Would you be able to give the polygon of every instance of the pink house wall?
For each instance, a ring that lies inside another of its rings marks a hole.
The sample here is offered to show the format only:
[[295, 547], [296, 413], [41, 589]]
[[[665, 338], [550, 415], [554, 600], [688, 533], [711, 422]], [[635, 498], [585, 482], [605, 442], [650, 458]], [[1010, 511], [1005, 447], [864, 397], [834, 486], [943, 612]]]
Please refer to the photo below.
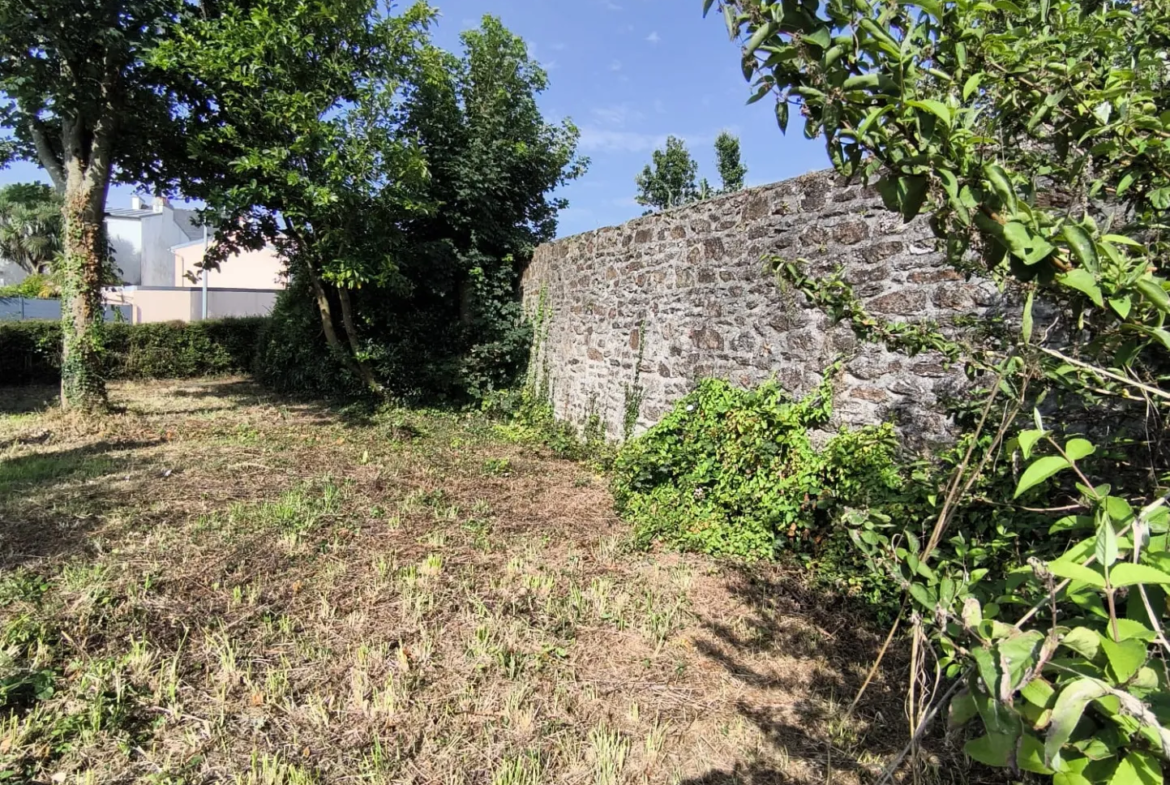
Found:
[[[245, 251], [229, 258], [220, 264], [220, 269], [209, 271], [207, 283], [210, 288], [218, 288], [271, 290], [285, 288], [285, 263], [273, 247], [267, 247], [258, 251]], [[178, 246], [173, 249], [175, 260], [175, 280], [173, 285], [179, 287], [202, 287], [202, 282], [196, 265], [203, 259], [204, 249], [202, 242]], [[195, 280], [190, 280], [186, 273], [190, 273]]]

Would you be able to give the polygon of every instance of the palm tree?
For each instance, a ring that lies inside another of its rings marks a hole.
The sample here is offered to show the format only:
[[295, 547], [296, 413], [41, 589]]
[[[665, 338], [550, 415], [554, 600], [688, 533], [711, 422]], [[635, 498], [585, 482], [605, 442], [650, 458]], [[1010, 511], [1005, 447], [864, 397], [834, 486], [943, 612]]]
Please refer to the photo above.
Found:
[[30, 274], [48, 274], [62, 247], [61, 214], [60, 206], [54, 193], [47, 187], [18, 184], [0, 190], [0, 259], [14, 263]]

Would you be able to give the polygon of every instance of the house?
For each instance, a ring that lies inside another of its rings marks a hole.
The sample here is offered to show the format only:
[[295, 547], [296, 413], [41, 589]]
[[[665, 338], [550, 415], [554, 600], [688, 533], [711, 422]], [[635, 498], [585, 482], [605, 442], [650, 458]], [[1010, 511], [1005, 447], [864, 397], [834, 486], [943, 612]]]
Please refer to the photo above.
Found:
[[155, 196], [148, 209], [136, 194], [131, 200], [131, 208], [111, 208], [107, 210], [106, 221], [107, 236], [113, 253], [114, 263], [126, 285], [149, 286], [175, 286], [173, 248], [178, 245], [203, 240], [205, 228], [196, 224], [196, 211], [173, 208], [166, 197]]
[[[143, 278], [150, 283], [109, 288], [105, 292], [106, 303], [129, 307], [133, 323], [168, 321], [195, 321], [207, 318], [266, 315], [272, 311], [278, 292], [285, 288], [286, 263], [273, 246], [236, 253], [221, 261], [218, 270], [204, 271], [197, 267], [212, 244], [212, 238], [199, 227], [200, 238], [179, 243], [168, 248], [169, 267], [154, 263], [153, 258], [147, 251], [149, 243], [143, 242]], [[153, 235], [144, 232], [144, 240], [149, 241]]]
[[[129, 208], [108, 208], [105, 221], [107, 234], [119, 276], [125, 284], [147, 286], [173, 286], [174, 255], [171, 249], [177, 245], [203, 239], [204, 229], [196, 224], [196, 210], [173, 208], [166, 197], [155, 196], [148, 208], [140, 196], [134, 195]], [[14, 263], [0, 260], [0, 285], [18, 284], [27, 277], [27, 273]]]

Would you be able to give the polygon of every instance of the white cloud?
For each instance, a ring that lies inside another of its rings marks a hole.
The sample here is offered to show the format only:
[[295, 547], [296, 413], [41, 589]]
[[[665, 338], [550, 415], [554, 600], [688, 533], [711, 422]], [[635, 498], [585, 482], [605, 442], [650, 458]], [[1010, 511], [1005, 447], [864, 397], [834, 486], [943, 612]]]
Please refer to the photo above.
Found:
[[592, 127], [581, 128], [580, 146], [583, 150], [599, 152], [640, 152], [652, 150], [663, 145], [666, 139], [666, 135], [633, 132]]
[[653, 103], [653, 108], [656, 113], [661, 114], [665, 112], [665, 106], [664, 102], [660, 99], [655, 99]]
[[656, 31], [652, 31], [645, 40], [652, 44], [658, 44], [661, 40], [659, 35]]
[[630, 122], [636, 122], [645, 118], [642, 113], [633, 109], [626, 103], [622, 103], [592, 108], [590, 113], [601, 123], [605, 125], [619, 127], [623, 126]]
[[623, 66], [620, 60], [615, 59], [611, 62], [610, 66], [610, 70], [614, 72], [621, 71]]
[[557, 60], [550, 60], [546, 62], [541, 62], [541, 66], [543, 67], [546, 72], [550, 72], [558, 68], [559, 64]]
[[619, 11], [624, 10], [622, 6], [612, 0], [604, 0], [603, 4], [606, 9], [610, 11]]
[[561, 42], [556, 42], [549, 45], [549, 48], [555, 51], [561, 51], [567, 48], [565, 43]]

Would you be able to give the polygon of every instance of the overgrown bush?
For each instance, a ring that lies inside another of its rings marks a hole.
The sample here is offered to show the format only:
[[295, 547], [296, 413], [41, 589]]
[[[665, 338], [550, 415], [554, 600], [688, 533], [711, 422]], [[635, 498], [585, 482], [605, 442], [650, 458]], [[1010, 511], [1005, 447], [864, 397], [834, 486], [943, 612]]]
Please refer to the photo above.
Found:
[[766, 559], [785, 551], [813, 554], [826, 539], [837, 535], [836, 523], [849, 508], [898, 503], [905, 480], [895, 460], [895, 436], [889, 425], [839, 431], [818, 448], [813, 432], [827, 425], [831, 412], [831, 380], [828, 374], [820, 386], [802, 399], [793, 399], [772, 381], [752, 390], [740, 389], [723, 380], [705, 380], [659, 423], [621, 448], [614, 466], [613, 489], [619, 512], [635, 525], [636, 537], [644, 544], [658, 539], [680, 548], [714, 554]]
[[59, 294], [57, 283], [52, 276], [38, 273], [29, 275], [19, 283], [0, 287], [0, 298], [15, 298], [19, 297], [31, 299], [42, 298], [57, 298]]
[[[267, 320], [263, 317], [246, 317], [188, 323], [174, 322], [133, 325], [122, 323], [107, 324], [105, 332], [105, 375], [110, 379], [182, 378], [247, 373], [253, 368], [258, 337]], [[0, 324], [0, 384], [57, 383], [60, 379], [61, 347], [61, 323], [46, 321], [26, 321]]]

